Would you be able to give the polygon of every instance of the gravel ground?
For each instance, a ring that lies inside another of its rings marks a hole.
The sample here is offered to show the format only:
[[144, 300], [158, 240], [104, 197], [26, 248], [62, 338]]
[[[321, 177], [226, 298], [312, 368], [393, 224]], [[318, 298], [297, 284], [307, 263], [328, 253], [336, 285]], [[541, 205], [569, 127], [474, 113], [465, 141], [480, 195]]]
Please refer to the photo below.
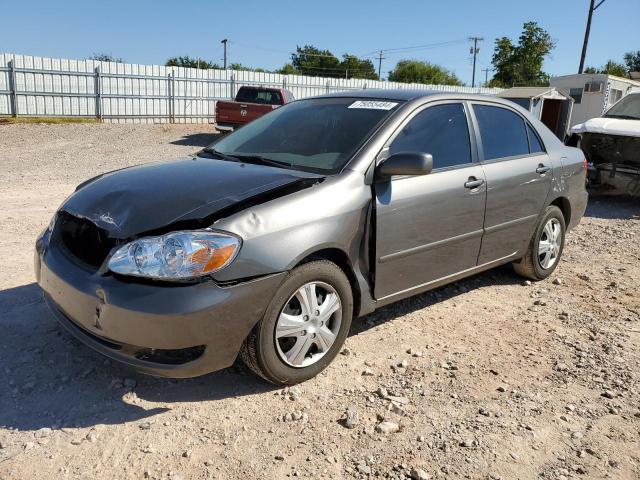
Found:
[[524, 282], [506, 266], [384, 308], [356, 322], [345, 349], [325, 373], [299, 386], [281, 390], [254, 377], [241, 365], [197, 379], [171, 380], [142, 376], [109, 361], [73, 340], [50, 316], [32, 279], [32, 247], [37, 233], [46, 226], [53, 211], [80, 181], [106, 170], [188, 154], [213, 138], [209, 126], [76, 125], [0, 125], [0, 256], [4, 261], [0, 269], [0, 478], [173, 479], [237, 478], [470, 478], [495, 479], [640, 478], [640, 292], [640, 204], [637, 199], [593, 198], [583, 221], [570, 235], [563, 259], [553, 277], [539, 283]]

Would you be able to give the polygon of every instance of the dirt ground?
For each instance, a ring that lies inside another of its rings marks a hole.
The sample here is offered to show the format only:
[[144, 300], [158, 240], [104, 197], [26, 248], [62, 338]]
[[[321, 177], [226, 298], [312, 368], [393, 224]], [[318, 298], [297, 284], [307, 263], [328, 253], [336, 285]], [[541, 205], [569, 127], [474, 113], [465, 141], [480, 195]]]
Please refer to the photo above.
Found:
[[[101, 172], [135, 164], [189, 154], [213, 138], [209, 126], [77, 125], [36, 125], [0, 125], [0, 369], [0, 479], [82, 479], [335, 478], [450, 478], [495, 479], [640, 478], [640, 199], [592, 198], [584, 220], [569, 236], [563, 260], [552, 277], [539, 283], [524, 282], [507, 266], [398, 303], [355, 322], [344, 351], [324, 374], [295, 388], [280, 390], [254, 377], [241, 365], [196, 379], [168, 380], [140, 375], [109, 361], [75, 341], [53, 321], [33, 280], [32, 261], [34, 239], [78, 182]], [[383, 418], [392, 433], [378, 432]], [[349, 427], [341, 421], [349, 409]]]

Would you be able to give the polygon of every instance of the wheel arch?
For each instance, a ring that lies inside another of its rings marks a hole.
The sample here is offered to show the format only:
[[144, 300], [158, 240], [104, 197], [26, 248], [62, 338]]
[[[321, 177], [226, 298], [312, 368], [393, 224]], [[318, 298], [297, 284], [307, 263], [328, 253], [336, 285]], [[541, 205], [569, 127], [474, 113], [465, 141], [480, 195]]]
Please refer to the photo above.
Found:
[[296, 267], [309, 262], [317, 260], [326, 260], [330, 261], [338, 266], [348, 278], [352, 290], [354, 305], [354, 317], [357, 316], [361, 306], [362, 296], [355, 272], [352, 264], [347, 253], [339, 248], [331, 247], [327, 247], [306, 254], [302, 259], [297, 262]]
[[569, 225], [571, 218], [571, 205], [569, 200], [565, 197], [558, 197], [552, 201], [549, 205], [557, 206], [561, 211], [563, 215], [565, 221], [565, 225]]

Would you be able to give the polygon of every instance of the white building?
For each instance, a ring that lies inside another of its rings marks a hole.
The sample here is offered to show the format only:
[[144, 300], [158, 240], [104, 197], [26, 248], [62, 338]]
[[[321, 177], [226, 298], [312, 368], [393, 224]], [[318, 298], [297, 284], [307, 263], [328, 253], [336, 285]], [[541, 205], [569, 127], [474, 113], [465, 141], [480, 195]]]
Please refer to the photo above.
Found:
[[634, 88], [640, 88], [640, 81], [633, 80], [606, 74], [575, 74], [550, 78], [550, 85], [570, 95], [574, 101], [569, 127], [582, 123], [592, 118], [599, 117], [609, 108]]

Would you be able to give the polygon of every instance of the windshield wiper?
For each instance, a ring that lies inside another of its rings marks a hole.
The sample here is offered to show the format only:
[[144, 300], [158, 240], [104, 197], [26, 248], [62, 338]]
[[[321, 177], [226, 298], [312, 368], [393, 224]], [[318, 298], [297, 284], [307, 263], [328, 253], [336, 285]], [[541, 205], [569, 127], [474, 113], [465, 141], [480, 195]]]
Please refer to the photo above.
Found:
[[236, 162], [241, 161], [238, 159], [234, 157], [236, 156], [233, 156], [220, 152], [215, 149], [211, 147], [206, 147], [200, 151], [211, 154], [216, 156], [224, 160]]
[[292, 168], [292, 164], [287, 162], [270, 159], [260, 155], [250, 154], [242, 155], [244, 154], [229, 154], [223, 153], [211, 147], [205, 147], [202, 151], [216, 156], [225, 160], [237, 162], [242, 162], [257, 163], [274, 166], [281, 168]]
[[234, 154], [230, 156], [242, 161], [253, 162], [269, 165], [281, 168], [286, 168], [290, 169], [294, 166], [292, 164], [287, 162], [271, 159], [260, 155], [250, 154], [243, 155], [241, 154]]

